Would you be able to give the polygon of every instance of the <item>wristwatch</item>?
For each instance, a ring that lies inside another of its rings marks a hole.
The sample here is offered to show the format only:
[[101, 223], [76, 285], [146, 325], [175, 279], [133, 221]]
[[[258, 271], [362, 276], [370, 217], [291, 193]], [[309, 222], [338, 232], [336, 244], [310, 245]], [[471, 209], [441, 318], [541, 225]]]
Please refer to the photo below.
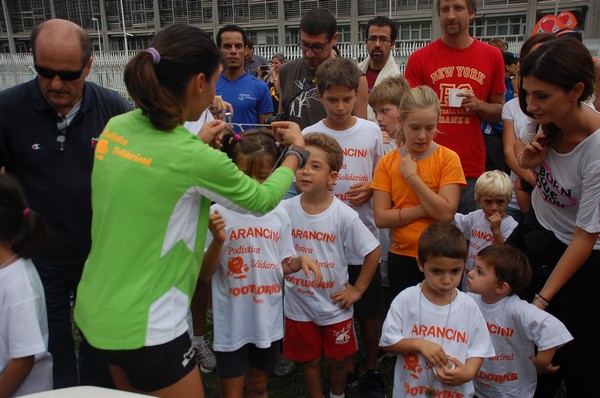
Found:
[[285, 155], [286, 157], [290, 155], [296, 156], [298, 159], [298, 169], [303, 169], [310, 156], [310, 152], [303, 147], [293, 144], [286, 149]]

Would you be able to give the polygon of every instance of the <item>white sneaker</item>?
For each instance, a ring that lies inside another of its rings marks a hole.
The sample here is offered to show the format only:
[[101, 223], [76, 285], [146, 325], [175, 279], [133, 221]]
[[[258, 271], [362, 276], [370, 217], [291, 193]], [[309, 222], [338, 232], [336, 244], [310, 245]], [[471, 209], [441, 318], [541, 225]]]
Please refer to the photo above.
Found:
[[275, 375], [282, 377], [291, 374], [294, 368], [294, 366], [295, 362], [282, 356], [280, 356], [274, 370]]
[[197, 362], [200, 367], [202, 373], [211, 373], [215, 369], [217, 365], [216, 358], [214, 354], [208, 345], [208, 342], [205, 341], [204, 344], [195, 345], [194, 347], [196, 351], [197, 357]]

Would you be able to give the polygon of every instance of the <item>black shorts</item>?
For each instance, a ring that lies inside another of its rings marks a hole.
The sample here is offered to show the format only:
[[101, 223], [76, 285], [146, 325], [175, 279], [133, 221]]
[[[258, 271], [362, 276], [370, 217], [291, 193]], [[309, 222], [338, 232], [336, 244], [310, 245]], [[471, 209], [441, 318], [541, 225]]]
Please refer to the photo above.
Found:
[[219, 378], [226, 379], [240, 377], [246, 373], [248, 364], [257, 369], [270, 374], [274, 369], [281, 350], [281, 339], [271, 343], [271, 346], [267, 348], [259, 348], [255, 345], [251, 343], [246, 344], [237, 350], [231, 352], [215, 351], [215, 355], [218, 363], [217, 370]]
[[[378, 268], [371, 281], [362, 296], [361, 299], [354, 303], [354, 317], [360, 320], [363, 319], [370, 319], [385, 312], [384, 306], [383, 291], [381, 281], [381, 275]], [[348, 264], [349, 283], [353, 285], [356, 283], [362, 269], [362, 265], [352, 265]]]
[[177, 338], [169, 342], [154, 346], [147, 346], [132, 350], [99, 350], [101, 354], [109, 364], [119, 366], [125, 373], [131, 386], [141, 391], [154, 391], [165, 388], [176, 383], [193, 370], [196, 365], [196, 356], [187, 331]]

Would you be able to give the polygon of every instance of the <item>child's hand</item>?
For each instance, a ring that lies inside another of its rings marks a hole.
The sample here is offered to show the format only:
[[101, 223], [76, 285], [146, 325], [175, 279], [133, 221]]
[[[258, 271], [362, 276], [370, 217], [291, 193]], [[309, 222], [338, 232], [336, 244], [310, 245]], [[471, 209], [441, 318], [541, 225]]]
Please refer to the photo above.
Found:
[[381, 131], [382, 135], [382, 140], [383, 144], [389, 144], [391, 140], [388, 132], [384, 130]]
[[435, 370], [436, 377], [444, 384], [453, 386], [457, 386], [471, 380], [472, 378], [465, 368], [464, 364], [455, 358], [448, 356], [448, 362], [445, 366], [441, 367], [436, 367]]
[[492, 214], [488, 217], [488, 220], [490, 224], [490, 228], [492, 232], [496, 232], [500, 231], [501, 221], [502, 223], [502, 216], [497, 212]]
[[341, 308], [346, 309], [348, 308], [362, 297], [362, 293], [357, 288], [350, 284], [345, 284], [344, 289], [330, 295], [331, 300], [334, 304], [338, 304]]
[[362, 183], [351, 184], [350, 189], [346, 193], [348, 198], [349, 204], [354, 207], [357, 206], [361, 206], [365, 204], [370, 200], [373, 195], [373, 191], [370, 187], [370, 182], [360, 182]]
[[222, 243], [226, 239], [225, 230], [226, 225], [221, 215], [216, 210], [211, 214], [209, 216], [209, 229], [212, 234], [215, 241]]
[[322, 273], [319, 266], [314, 259], [308, 256], [303, 255], [298, 257], [301, 263], [301, 267], [305, 274], [307, 278], [310, 278], [310, 274], [311, 270], [314, 273], [315, 277], [314, 279], [317, 284], [321, 282], [322, 278]]
[[445, 366], [448, 362], [448, 357], [442, 347], [442, 346], [436, 343], [425, 340], [420, 340], [419, 345], [418, 352], [425, 358], [427, 362], [431, 363], [433, 367], [437, 368], [441, 368]]
[[406, 156], [402, 157], [402, 161], [399, 166], [399, 170], [405, 179], [414, 174], [418, 174], [418, 172], [416, 160], [411, 154], [407, 154]]
[[551, 362], [552, 357], [548, 358], [544, 358], [544, 356], [540, 356], [539, 354], [533, 357], [533, 355], [529, 357], [534, 364], [538, 374], [553, 373], [557, 371], [561, 366], [554, 366]]

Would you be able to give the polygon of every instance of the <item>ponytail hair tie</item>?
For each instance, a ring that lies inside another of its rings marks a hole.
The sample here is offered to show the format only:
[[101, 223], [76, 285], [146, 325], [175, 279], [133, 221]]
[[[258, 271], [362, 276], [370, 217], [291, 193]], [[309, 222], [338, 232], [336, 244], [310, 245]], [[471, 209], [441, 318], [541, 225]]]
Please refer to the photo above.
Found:
[[27, 216], [31, 211], [32, 210], [28, 207], [25, 207], [22, 213], [23, 218], [24, 217], [28, 217]]
[[146, 49], [146, 52], [148, 52], [151, 54], [154, 66], [157, 66], [160, 62], [161, 58], [159, 52], [153, 47], [148, 47], [150, 48]]
[[234, 141], [235, 141], [239, 142], [241, 139], [241, 135], [238, 133], [236, 133], [236, 135], [235, 133], [233, 137]]

